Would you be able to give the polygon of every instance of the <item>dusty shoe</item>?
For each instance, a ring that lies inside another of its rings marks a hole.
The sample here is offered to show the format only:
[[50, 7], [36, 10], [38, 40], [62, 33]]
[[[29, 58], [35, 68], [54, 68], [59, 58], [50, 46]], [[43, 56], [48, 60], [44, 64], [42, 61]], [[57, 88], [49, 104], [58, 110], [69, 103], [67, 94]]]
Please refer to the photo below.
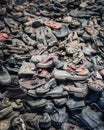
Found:
[[61, 28], [57, 30], [55, 30], [53, 31], [54, 35], [58, 38], [62, 38], [68, 36], [69, 32], [68, 25], [67, 24], [63, 24]]
[[63, 88], [60, 86], [54, 88], [53, 89], [45, 94], [44, 97], [57, 98], [67, 96], [67, 93], [64, 93]]
[[64, 65], [64, 63], [58, 59], [56, 58], [54, 58], [54, 64], [57, 69], [62, 68]]
[[64, 86], [63, 84], [63, 89], [69, 93], [69, 94], [73, 94], [75, 97], [84, 98], [86, 97], [88, 93], [88, 89], [87, 84], [83, 84], [79, 83], [79, 85], [75, 86], [76, 85], [71, 85], [71, 84], [68, 86]]
[[26, 100], [26, 102], [28, 105], [29, 106], [33, 109], [37, 109], [43, 107], [47, 104], [47, 101], [44, 99], [39, 99], [35, 101], [33, 100]]
[[63, 123], [61, 127], [61, 130], [86, 130], [84, 129], [79, 127], [79, 126], [69, 123]]
[[69, 111], [70, 111], [72, 115], [80, 114], [82, 110], [85, 106], [85, 104], [83, 100], [78, 101], [73, 99], [69, 99], [66, 104]]
[[5, 96], [11, 99], [17, 99], [24, 98], [26, 96], [27, 92], [22, 89], [18, 86], [15, 87], [15, 86], [10, 87], [12, 86], [8, 86], [6, 93], [5, 91]]
[[44, 112], [48, 113], [52, 113], [54, 109], [54, 104], [51, 102], [47, 102], [46, 106], [44, 108]]
[[36, 94], [44, 94], [50, 91], [51, 88], [55, 88], [57, 86], [56, 82], [54, 78], [53, 78], [48, 81], [50, 82], [48, 82], [43, 86], [36, 89]]
[[42, 54], [44, 55], [34, 55], [31, 57], [31, 61], [34, 63], [38, 63], [45, 59], [47, 56], [48, 55], [46, 55]]
[[51, 119], [48, 113], [44, 113], [42, 118], [40, 119], [39, 124], [40, 128], [45, 128], [43, 129], [47, 128], [46, 129], [50, 127], [51, 127]]
[[46, 27], [44, 30], [46, 39], [48, 46], [52, 46], [56, 44], [57, 43], [57, 39], [56, 38], [49, 27]]
[[35, 67], [36, 66], [32, 63], [28, 62], [24, 62], [20, 68], [18, 74], [18, 75], [23, 77], [24, 76], [30, 75], [34, 75], [35, 71], [34, 73]]
[[37, 64], [37, 67], [42, 68], [48, 68], [53, 66], [53, 59], [57, 57], [58, 56], [54, 53], [52, 54], [51, 54], [44, 59], [43, 61]]
[[67, 101], [67, 98], [60, 98], [58, 99], [53, 99], [53, 101], [55, 105], [55, 106], [60, 107], [65, 105]]
[[0, 119], [3, 119], [12, 115], [10, 114], [13, 112], [13, 108], [10, 106], [5, 108], [1, 110], [0, 111]]
[[2, 84], [6, 85], [10, 83], [11, 83], [11, 78], [8, 72], [4, 67], [0, 65], [0, 84]]
[[19, 112], [14, 112], [13, 115], [6, 119], [2, 119], [0, 122], [0, 130], [7, 130], [11, 129], [11, 121], [14, 117], [19, 115]]
[[89, 107], [88, 106], [84, 108], [81, 113], [80, 118], [81, 122], [83, 122], [85, 126], [90, 128], [91, 129], [98, 128], [99, 126], [103, 126], [104, 123], [103, 122], [100, 118], [95, 111], [94, 111]]
[[52, 120], [52, 126], [53, 126], [57, 129], [61, 128], [61, 124], [67, 121], [68, 120], [68, 116], [65, 111], [65, 108], [61, 108], [63, 109], [58, 109], [57, 112], [54, 112], [51, 118]]
[[[19, 81], [20, 86], [23, 88], [28, 90], [29, 89], [35, 89], [45, 84], [46, 82], [43, 78], [42, 80], [38, 78], [34, 79], [28, 78], [21, 78]], [[32, 92], [33, 93], [31, 90], [30, 94]]]
[[72, 74], [64, 70], [60, 70], [54, 69], [53, 73], [53, 77], [58, 80], [66, 80], [79, 81], [88, 79], [88, 76], [79, 76], [75, 74]]
[[91, 90], [98, 92], [99, 90], [99, 92], [104, 90], [104, 88], [102, 80], [96, 79], [95, 80], [89, 79], [88, 86]]
[[24, 33], [21, 37], [22, 37], [22, 39], [27, 45], [32, 46], [36, 46], [37, 42], [36, 44], [36, 41], [31, 39], [28, 35]]
[[20, 99], [16, 99], [18, 100], [15, 100], [11, 102], [11, 106], [13, 107], [13, 110], [18, 110], [18, 111], [22, 109], [23, 107], [23, 101]]
[[20, 117], [14, 117], [11, 122], [12, 128], [16, 130], [21, 129], [22, 130], [26, 130], [26, 127], [24, 122], [22, 118]]

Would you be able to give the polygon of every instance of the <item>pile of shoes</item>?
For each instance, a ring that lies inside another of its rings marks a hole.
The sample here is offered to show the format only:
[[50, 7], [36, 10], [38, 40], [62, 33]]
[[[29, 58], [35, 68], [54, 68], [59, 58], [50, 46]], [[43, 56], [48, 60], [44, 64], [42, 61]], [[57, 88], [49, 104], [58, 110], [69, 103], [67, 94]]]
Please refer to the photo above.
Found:
[[0, 0], [0, 130], [104, 130], [104, 0], [30, 0]]

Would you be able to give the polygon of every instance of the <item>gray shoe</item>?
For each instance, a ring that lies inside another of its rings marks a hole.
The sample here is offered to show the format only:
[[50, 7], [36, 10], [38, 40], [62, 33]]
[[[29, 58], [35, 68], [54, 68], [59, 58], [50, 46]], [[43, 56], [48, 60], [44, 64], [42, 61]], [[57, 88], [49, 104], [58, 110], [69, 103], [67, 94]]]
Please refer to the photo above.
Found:
[[91, 130], [95, 128], [97, 128], [97, 130], [100, 130], [98, 128], [100, 127], [98, 126], [103, 126], [104, 124], [104, 123], [100, 118], [96, 112], [92, 110], [89, 106], [88, 106], [84, 108], [81, 113], [80, 118], [81, 122], [84, 123], [85, 126], [90, 128]]
[[69, 80], [76, 81], [87, 80], [89, 76], [79, 76], [75, 74], [72, 74], [64, 70], [60, 70], [54, 69], [53, 72], [53, 77], [58, 80]]
[[43, 117], [40, 119], [39, 124], [40, 128], [41, 128], [44, 129], [42, 128], [46, 129], [50, 127], [51, 127], [51, 119], [48, 113], [43, 113]]
[[31, 107], [33, 109], [37, 109], [43, 107], [47, 104], [47, 100], [43, 99], [34, 100], [30, 99], [32, 100], [26, 100], [27, 105]]
[[53, 99], [53, 101], [55, 105], [55, 106], [59, 107], [65, 105], [67, 101], [67, 98], [60, 98], [58, 99]]
[[9, 84], [10, 82], [11, 84], [11, 77], [8, 72], [4, 67], [0, 65], [0, 84], [5, 85]]
[[58, 69], [62, 68], [64, 65], [64, 63], [58, 59], [56, 58], [54, 58], [54, 61], [53, 59], [55, 67]]
[[[80, 114], [82, 110], [85, 106], [85, 104], [83, 100], [78, 101], [73, 99], [69, 99], [66, 104], [66, 105], [68, 109], [68, 111], [70, 111], [72, 115]], [[70, 113], [69, 112], [69, 114], [70, 114]]]
[[44, 86], [37, 88], [35, 92], [36, 92], [37, 96], [39, 94], [44, 94], [50, 91], [51, 88], [55, 88], [57, 86], [56, 82], [54, 78], [53, 78], [48, 81], [50, 82], [47, 82]]
[[79, 126], [69, 123], [63, 123], [61, 127], [61, 130], [86, 130], [84, 129], [79, 127]]
[[35, 67], [36, 66], [32, 63], [28, 62], [23, 62], [23, 63], [19, 70], [18, 75], [23, 77], [24, 76], [30, 75], [34, 75], [35, 71], [34, 73]]
[[79, 86], [70, 85], [66, 86], [63, 85], [63, 89], [69, 93], [69, 94], [73, 94], [75, 97], [84, 98], [86, 97], [88, 93], [88, 89], [87, 84], [83, 84], [83, 86], [80, 82]]
[[57, 87], [56, 87], [44, 95], [44, 97], [49, 97], [54, 98], [58, 97], [57, 98], [65, 96], [65, 94], [68, 95], [66, 94], [68, 93], [64, 93], [63, 88], [59, 86]]
[[63, 109], [58, 109], [56, 113], [55, 111], [51, 117], [52, 122], [52, 126], [56, 128], [56, 129], [60, 129], [62, 124], [62, 123], [67, 122], [68, 118], [68, 116], [66, 112], [64, 111], [66, 111], [65, 108], [61, 108]]
[[0, 119], [5, 119], [3, 118], [9, 117], [9, 114], [11, 116], [12, 111], [13, 113], [13, 108], [10, 106], [5, 108], [1, 110], [0, 111]]

